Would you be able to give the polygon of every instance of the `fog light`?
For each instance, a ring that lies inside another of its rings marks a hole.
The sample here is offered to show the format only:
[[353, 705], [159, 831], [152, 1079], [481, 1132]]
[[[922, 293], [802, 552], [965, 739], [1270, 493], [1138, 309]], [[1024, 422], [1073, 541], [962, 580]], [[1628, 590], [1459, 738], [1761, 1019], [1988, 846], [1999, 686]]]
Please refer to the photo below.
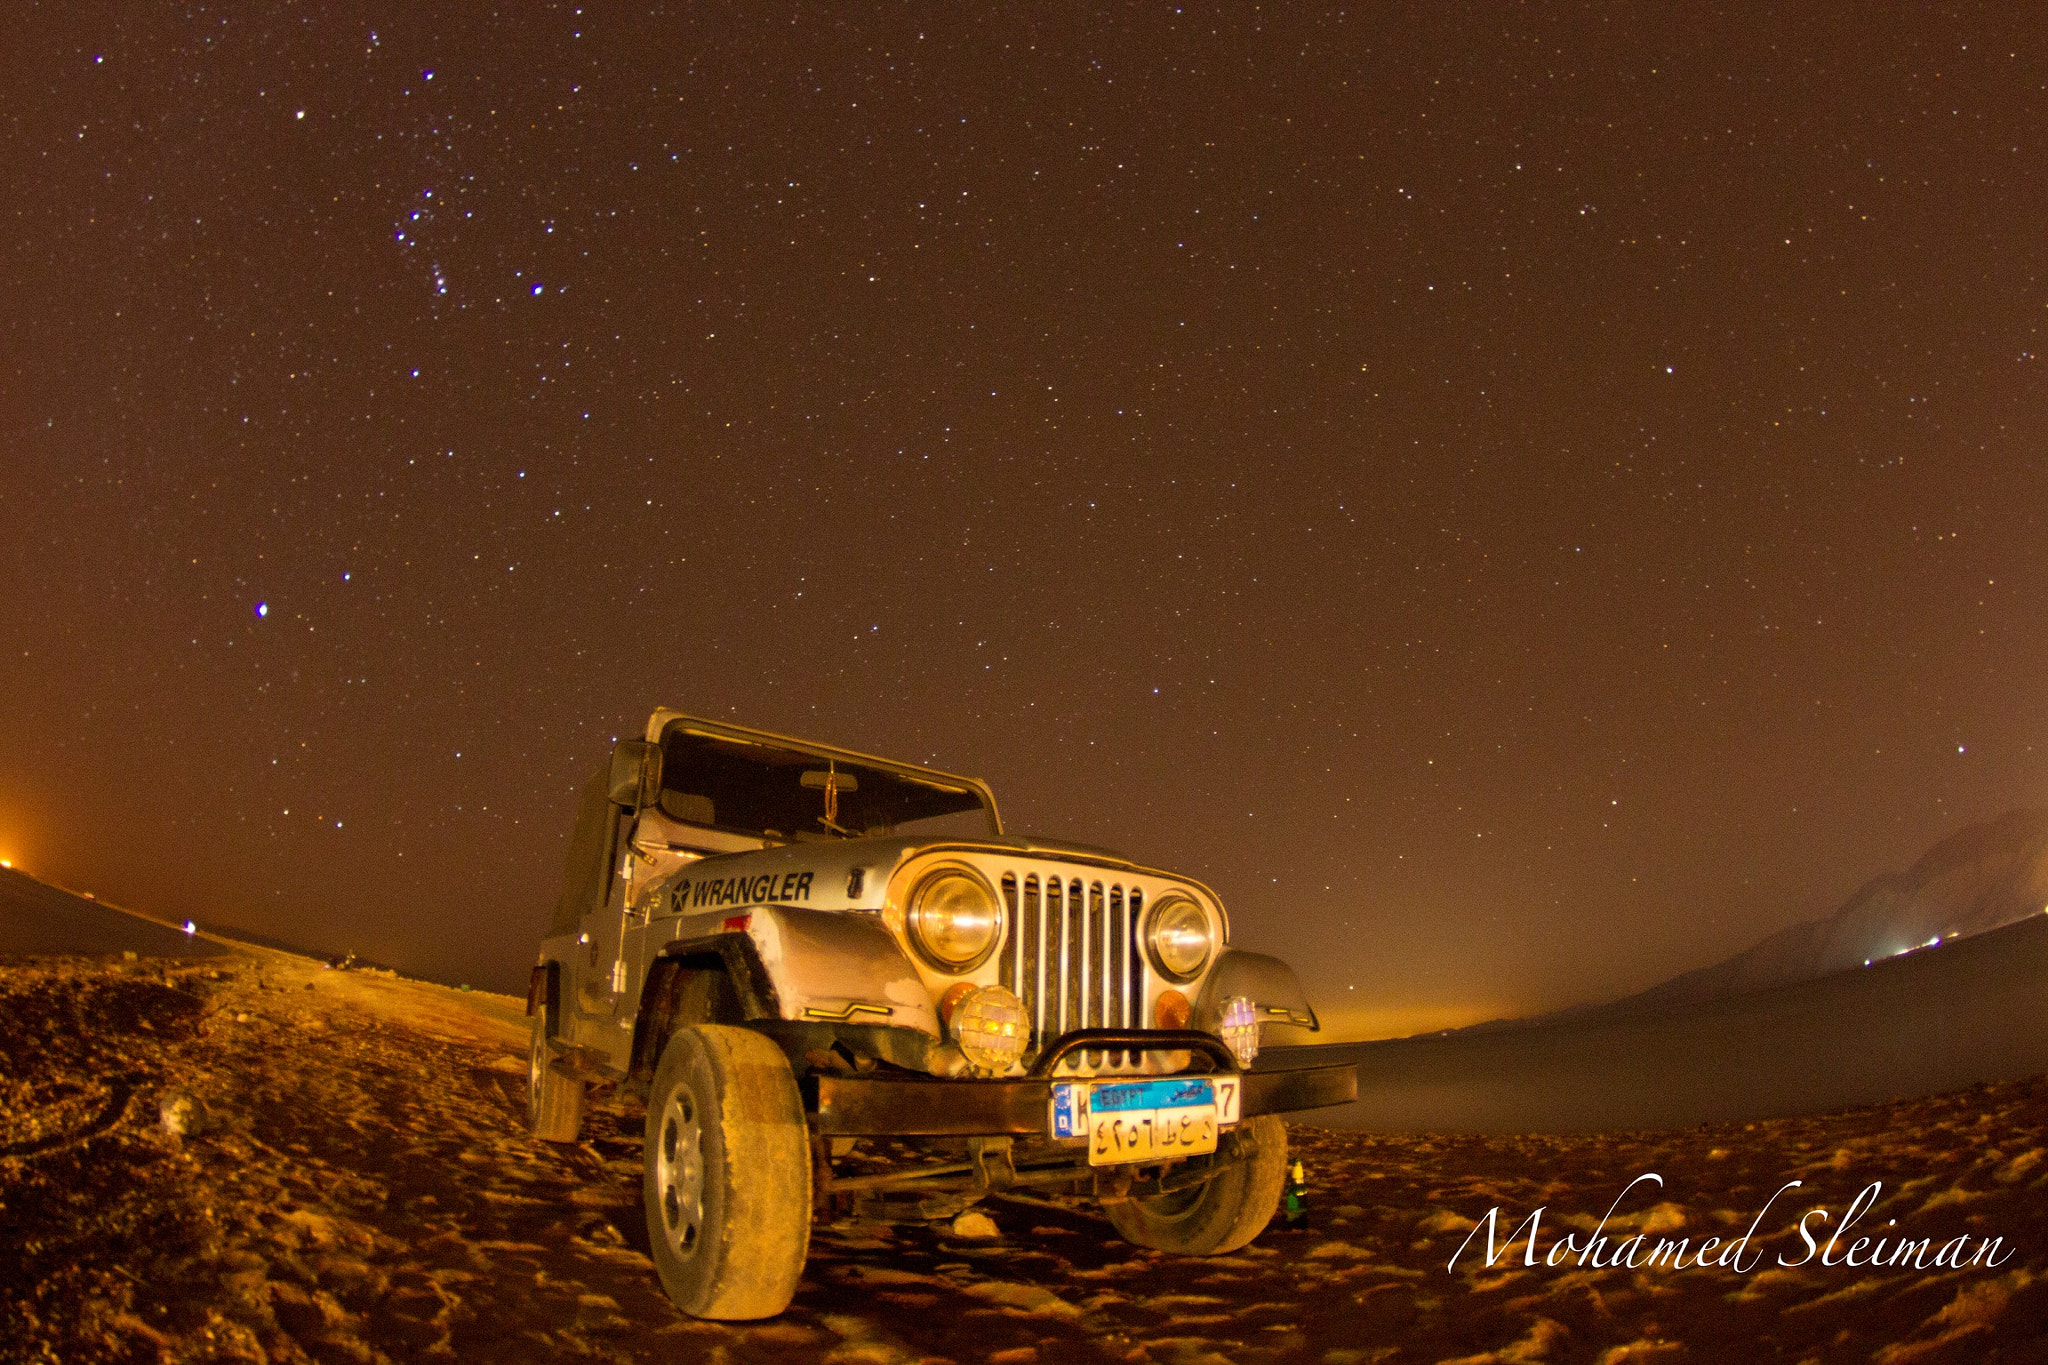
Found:
[[1220, 1036], [1242, 1067], [1249, 1068], [1258, 1052], [1259, 1030], [1254, 1002], [1246, 996], [1236, 996], [1226, 1001], [1222, 1012], [1219, 1030]]
[[996, 1073], [1006, 1071], [1020, 1059], [1029, 1041], [1029, 1023], [1023, 1004], [1015, 994], [998, 985], [984, 985], [969, 991], [952, 1010], [949, 1025], [955, 1041], [972, 1065], [980, 1070]]

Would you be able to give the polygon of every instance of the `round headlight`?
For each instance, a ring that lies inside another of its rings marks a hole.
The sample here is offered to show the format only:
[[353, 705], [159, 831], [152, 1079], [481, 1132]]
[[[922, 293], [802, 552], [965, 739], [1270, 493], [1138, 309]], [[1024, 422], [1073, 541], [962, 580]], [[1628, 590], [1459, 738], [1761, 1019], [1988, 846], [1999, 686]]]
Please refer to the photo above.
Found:
[[1197, 904], [1183, 897], [1174, 897], [1159, 903], [1151, 914], [1147, 937], [1151, 958], [1162, 974], [1175, 981], [1186, 981], [1198, 974], [1210, 960], [1213, 944], [1212, 930], [1207, 916]]
[[922, 881], [911, 896], [906, 921], [914, 945], [935, 966], [947, 972], [964, 972], [979, 964], [997, 945], [1001, 936], [1002, 914], [994, 893], [982, 879], [962, 868], [947, 868]]

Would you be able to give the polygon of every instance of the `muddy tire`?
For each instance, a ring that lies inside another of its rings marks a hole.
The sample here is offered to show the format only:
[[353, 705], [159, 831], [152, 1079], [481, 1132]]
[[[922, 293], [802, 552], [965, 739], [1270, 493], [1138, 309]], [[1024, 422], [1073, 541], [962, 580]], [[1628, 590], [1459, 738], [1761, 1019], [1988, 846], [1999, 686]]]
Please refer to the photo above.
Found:
[[672, 1301], [685, 1312], [702, 1319], [745, 1320], [775, 1316], [791, 1302], [806, 1258], [811, 1214], [811, 1154], [801, 1101], [790, 1064], [779, 1046], [759, 1033], [735, 1026], [702, 1025], [678, 1029], [660, 1055], [648, 1101], [645, 1144], [644, 1207], [651, 1247], [661, 1282]]
[[1260, 1115], [1245, 1121], [1239, 1133], [1252, 1150], [1227, 1165], [1215, 1178], [1188, 1190], [1106, 1204], [1105, 1211], [1120, 1234], [1133, 1244], [1170, 1253], [1202, 1256], [1223, 1254], [1242, 1248], [1264, 1230], [1276, 1210], [1285, 1185], [1287, 1141], [1284, 1126], [1276, 1115]]
[[533, 1013], [529, 1055], [529, 1082], [527, 1100], [527, 1126], [532, 1135], [546, 1142], [569, 1143], [577, 1141], [582, 1123], [586, 1083], [562, 1075], [550, 1066], [551, 1058], [548, 1043], [556, 1008], [543, 1004]]

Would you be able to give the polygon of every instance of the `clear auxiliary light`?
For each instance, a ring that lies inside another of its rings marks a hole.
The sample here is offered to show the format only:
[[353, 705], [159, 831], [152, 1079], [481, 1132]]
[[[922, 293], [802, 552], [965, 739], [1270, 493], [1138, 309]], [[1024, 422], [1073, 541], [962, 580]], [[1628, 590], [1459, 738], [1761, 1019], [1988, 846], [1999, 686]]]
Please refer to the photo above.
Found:
[[1021, 1058], [1030, 1038], [1030, 1025], [1023, 1002], [1013, 993], [1000, 985], [981, 985], [968, 992], [952, 1010], [948, 1022], [954, 1040], [973, 1067], [980, 1071], [997, 1074], [1007, 1071]]
[[1237, 996], [1225, 1001], [1219, 1028], [1220, 1036], [1241, 1067], [1249, 1068], [1257, 1054], [1259, 1046], [1259, 1029], [1254, 1001], [1247, 997]]

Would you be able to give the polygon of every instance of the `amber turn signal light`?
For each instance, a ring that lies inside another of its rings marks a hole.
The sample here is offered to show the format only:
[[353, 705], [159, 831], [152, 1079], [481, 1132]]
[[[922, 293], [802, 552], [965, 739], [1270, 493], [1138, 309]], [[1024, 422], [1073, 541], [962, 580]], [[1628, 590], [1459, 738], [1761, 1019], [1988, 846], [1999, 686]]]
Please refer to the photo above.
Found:
[[1191, 1005], [1182, 993], [1171, 989], [1161, 992], [1155, 1002], [1155, 1026], [1162, 1030], [1182, 1030], [1188, 1028], [1191, 1017]]
[[950, 1025], [953, 1014], [961, 1002], [974, 988], [971, 983], [963, 981], [956, 983], [945, 992], [938, 1004], [938, 1013], [943, 1024]]

